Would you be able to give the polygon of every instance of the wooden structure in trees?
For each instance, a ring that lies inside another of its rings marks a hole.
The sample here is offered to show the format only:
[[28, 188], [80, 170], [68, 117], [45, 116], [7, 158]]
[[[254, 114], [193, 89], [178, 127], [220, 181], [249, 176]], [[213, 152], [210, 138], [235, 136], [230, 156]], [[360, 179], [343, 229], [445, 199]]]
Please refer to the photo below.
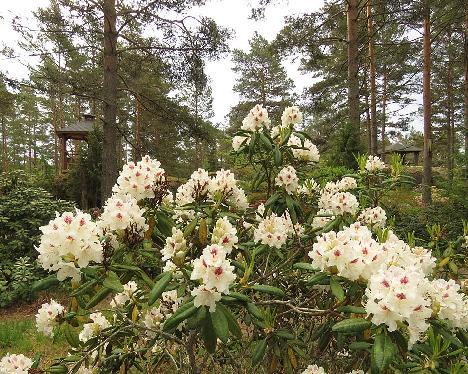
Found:
[[[395, 153], [399, 154], [404, 162], [407, 162], [418, 166], [419, 160], [419, 156], [423, 149], [412, 145], [405, 145], [401, 143], [395, 143], [386, 147], [382, 153], [382, 149], [379, 149], [377, 153], [383, 160], [388, 160], [388, 155]], [[410, 159], [408, 159], [407, 155], [411, 155], [413, 157]]]
[[59, 129], [55, 132], [60, 140], [60, 169], [62, 173], [67, 170], [71, 161], [77, 156], [76, 152], [67, 152], [67, 140], [83, 141], [87, 141], [89, 133], [93, 131], [95, 124], [95, 116], [90, 114], [84, 114], [82, 120], [74, 124]]

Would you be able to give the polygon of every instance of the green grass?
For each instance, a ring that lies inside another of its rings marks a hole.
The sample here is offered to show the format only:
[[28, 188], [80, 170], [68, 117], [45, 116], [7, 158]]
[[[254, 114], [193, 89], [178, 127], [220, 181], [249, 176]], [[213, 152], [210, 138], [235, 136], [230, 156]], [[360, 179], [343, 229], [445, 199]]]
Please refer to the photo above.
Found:
[[53, 339], [37, 332], [35, 325], [35, 321], [33, 317], [20, 317], [10, 316], [0, 321], [0, 358], [8, 353], [21, 354], [33, 358], [40, 354], [41, 358], [41, 367], [46, 366], [52, 362], [54, 358], [66, 354], [67, 348], [67, 342], [60, 331]]

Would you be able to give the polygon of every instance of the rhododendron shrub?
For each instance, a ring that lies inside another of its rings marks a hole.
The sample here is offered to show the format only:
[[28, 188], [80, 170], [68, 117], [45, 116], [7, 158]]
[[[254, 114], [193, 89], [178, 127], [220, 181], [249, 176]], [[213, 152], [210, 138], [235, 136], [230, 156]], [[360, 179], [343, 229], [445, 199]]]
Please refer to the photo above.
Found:
[[[41, 307], [37, 315], [37, 329], [50, 337], [61, 330], [70, 345], [69, 355], [56, 360], [48, 372], [112, 373], [143, 372], [185, 372], [356, 373], [430, 372], [462, 373], [466, 368], [466, 328], [468, 324], [468, 300], [460, 281], [445, 266], [448, 261], [435, 258], [428, 248], [416, 244], [414, 237], [398, 238], [392, 230], [393, 221], [386, 214], [382, 198], [389, 189], [409, 180], [401, 174], [401, 160], [394, 158], [391, 165], [386, 165], [377, 157], [358, 156], [359, 171], [327, 184], [307, 178], [307, 170], [319, 167], [320, 154], [309, 136], [297, 128], [304, 118], [297, 107], [285, 108], [281, 124], [271, 123], [266, 109], [257, 104], [247, 115], [232, 142], [233, 150], [256, 171], [252, 180], [241, 183], [229, 169], [211, 172], [199, 168], [172, 195], [161, 163], [146, 156], [136, 163], [130, 162], [123, 167], [111, 196], [96, 219], [78, 210], [60, 215], [42, 230], [39, 261], [52, 275], [34, 286], [39, 290], [59, 281], [68, 282], [71, 300], [67, 308], [52, 300]], [[1, 360], [0, 372], [17, 362], [18, 367], [37, 367], [38, 363], [20, 356], [10, 355]], [[250, 202], [243, 187], [247, 185], [265, 198]], [[447, 248], [446, 257], [465, 242], [461, 240]]]

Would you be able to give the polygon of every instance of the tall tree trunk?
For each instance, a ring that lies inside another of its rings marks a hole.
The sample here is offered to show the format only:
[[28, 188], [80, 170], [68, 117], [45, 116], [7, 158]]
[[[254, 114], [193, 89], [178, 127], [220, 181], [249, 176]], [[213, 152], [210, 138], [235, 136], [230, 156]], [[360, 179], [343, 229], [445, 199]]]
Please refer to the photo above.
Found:
[[465, 2], [465, 16], [464, 39], [464, 136], [465, 158], [465, 177], [468, 178], [468, 2]]
[[119, 147], [120, 143], [120, 138], [116, 123], [117, 111], [117, 92], [118, 74], [117, 76], [118, 64], [117, 52], [116, 11], [115, 0], [104, 0], [104, 69], [103, 94], [103, 138], [102, 161], [102, 181], [101, 190], [102, 204], [111, 195], [113, 186], [118, 176], [119, 170], [119, 162], [118, 158], [120, 153]]
[[347, 17], [347, 44], [348, 66], [348, 108], [350, 129], [352, 133], [349, 135], [359, 137], [360, 125], [359, 91], [358, 70], [358, 0], [348, 0]]
[[135, 128], [135, 142], [134, 153], [133, 157], [135, 162], [136, 161], [138, 160], [142, 157], [141, 152], [141, 143], [140, 139], [141, 125], [141, 105], [140, 101], [139, 96], [138, 94], [135, 95], [136, 103], [136, 107]]
[[365, 97], [366, 109], [366, 125], [367, 145], [368, 153], [372, 153], [371, 149], [372, 149], [371, 128], [371, 116], [370, 112], [369, 93], [367, 78], [364, 82]]
[[5, 119], [3, 115], [2, 117], [1, 123], [2, 133], [2, 150], [3, 166], [3, 172], [6, 172], [8, 169], [8, 162], [7, 143], [7, 135], [6, 130]]
[[370, 64], [370, 133], [370, 153], [376, 156], [377, 152], [377, 131], [376, 108], [376, 60], [374, 44], [372, 6], [371, 0], [368, 0], [367, 5], [368, 36], [369, 66]]
[[382, 157], [384, 157], [385, 150], [386, 146], [385, 142], [386, 132], [386, 113], [387, 101], [388, 79], [388, 75], [386, 63], [383, 68], [383, 83], [382, 104], [382, 116], [381, 137], [381, 141]]
[[424, 30], [423, 39], [423, 100], [424, 134], [424, 148], [423, 152], [424, 156], [422, 189], [422, 200], [424, 205], [431, 204], [432, 200], [431, 188], [432, 180], [432, 140], [431, 117], [431, 45], [430, 20], [430, 11], [429, 0], [424, 0], [424, 17], [423, 26]]
[[453, 117], [454, 113], [453, 98], [453, 64], [451, 52], [451, 42], [452, 40], [450, 27], [447, 34], [447, 54], [448, 58], [447, 73], [447, 119], [447, 159], [448, 177], [450, 186], [453, 180], [454, 158], [454, 140]]

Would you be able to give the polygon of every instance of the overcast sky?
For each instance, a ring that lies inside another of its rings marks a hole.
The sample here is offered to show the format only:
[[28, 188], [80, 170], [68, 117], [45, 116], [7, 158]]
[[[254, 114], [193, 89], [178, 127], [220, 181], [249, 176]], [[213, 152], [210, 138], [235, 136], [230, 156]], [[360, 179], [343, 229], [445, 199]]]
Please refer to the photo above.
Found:
[[[249, 46], [248, 41], [256, 31], [268, 40], [273, 40], [284, 24], [285, 15], [301, 14], [316, 11], [323, 5], [323, 0], [285, 0], [277, 2], [267, 8], [264, 19], [260, 21], [249, 20], [252, 5], [257, 1], [247, 0], [207, 0], [206, 5], [191, 10], [190, 15], [202, 15], [211, 17], [220, 25], [234, 30], [235, 34], [229, 43], [231, 48], [247, 50]], [[224, 59], [207, 63], [207, 72], [212, 82], [214, 118], [213, 123], [224, 123], [224, 119], [231, 107], [238, 102], [238, 97], [232, 90], [236, 77], [232, 70], [231, 56], [227, 55]], [[11, 28], [11, 21], [14, 16], [19, 15], [24, 18], [33, 18], [31, 12], [39, 7], [47, 6], [50, 0], [0, 0], [0, 31], [0, 41], [7, 46], [15, 48], [19, 37]], [[0, 57], [0, 69], [15, 78], [27, 78], [28, 71], [22, 63], [34, 61], [31, 57], [24, 55], [20, 59], [8, 60]], [[311, 84], [312, 80], [311, 76], [301, 74], [298, 69], [298, 63], [289, 60], [284, 63], [289, 76], [295, 83], [295, 91], [300, 94], [303, 88]], [[414, 127], [419, 130], [422, 128], [420, 116], [418, 116], [413, 123]], [[416, 109], [419, 104], [414, 104], [405, 109], [412, 111]], [[421, 97], [417, 97], [417, 102], [421, 101]]]

